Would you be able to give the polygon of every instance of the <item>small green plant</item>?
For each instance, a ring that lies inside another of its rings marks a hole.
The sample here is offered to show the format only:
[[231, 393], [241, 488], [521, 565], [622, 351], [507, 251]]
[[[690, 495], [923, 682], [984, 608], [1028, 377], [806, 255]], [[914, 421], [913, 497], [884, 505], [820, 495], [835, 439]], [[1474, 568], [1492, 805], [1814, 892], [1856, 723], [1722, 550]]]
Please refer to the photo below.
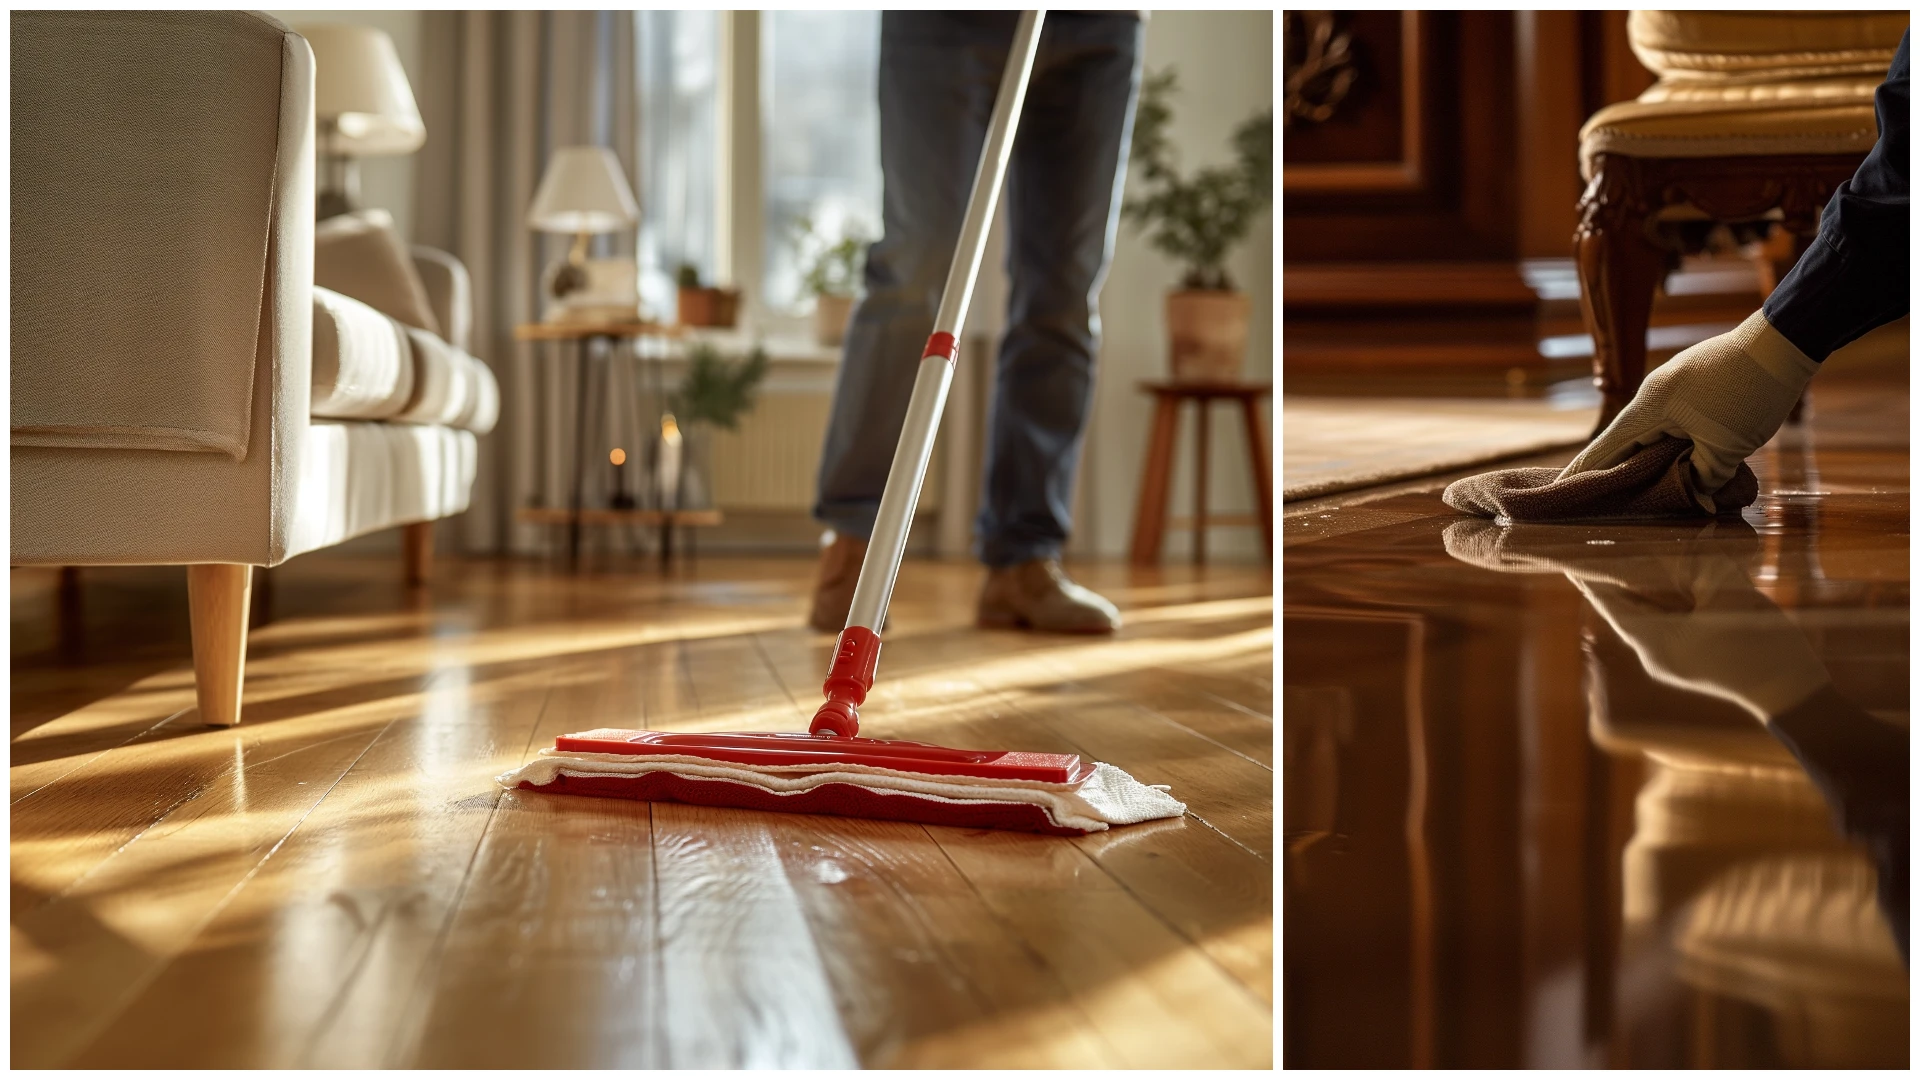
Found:
[[688, 262], [682, 262], [677, 269], [675, 277], [677, 287], [685, 289], [698, 289], [702, 287], [701, 277], [699, 269], [695, 264]]
[[861, 261], [868, 239], [856, 230], [847, 230], [838, 241], [829, 241], [817, 231], [811, 219], [802, 218], [795, 227], [795, 248], [803, 267], [801, 283], [804, 292], [811, 296], [852, 296], [856, 294], [860, 279]]
[[1177, 72], [1170, 67], [1143, 79], [1129, 158], [1140, 168], [1130, 187], [1137, 194], [1123, 202], [1123, 216], [1136, 227], [1146, 231], [1153, 247], [1184, 264], [1183, 286], [1192, 289], [1227, 290], [1235, 287], [1224, 266], [1229, 251], [1246, 238], [1258, 213], [1271, 204], [1272, 114], [1269, 109], [1241, 123], [1232, 137], [1235, 159], [1232, 165], [1202, 168], [1186, 179], [1177, 170], [1167, 130], [1173, 119], [1170, 100], [1177, 90]]
[[701, 342], [689, 347], [687, 373], [670, 399], [670, 409], [682, 424], [702, 422], [735, 431], [741, 417], [753, 407], [755, 391], [767, 372], [768, 358], [763, 348], [756, 345], [745, 358], [736, 362], [726, 361], [712, 344]]

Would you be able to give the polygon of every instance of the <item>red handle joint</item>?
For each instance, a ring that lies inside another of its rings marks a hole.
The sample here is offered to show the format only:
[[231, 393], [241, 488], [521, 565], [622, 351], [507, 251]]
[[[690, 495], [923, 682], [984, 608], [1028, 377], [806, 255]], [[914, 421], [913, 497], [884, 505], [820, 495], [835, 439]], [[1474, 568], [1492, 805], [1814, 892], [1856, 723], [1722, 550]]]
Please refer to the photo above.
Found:
[[938, 332], [931, 335], [923, 355], [923, 359], [938, 356], [952, 362], [957, 359], [957, 342], [954, 334], [943, 332]]
[[870, 628], [852, 625], [842, 631], [823, 689], [827, 700], [817, 711], [810, 728], [813, 734], [851, 738], [858, 734], [858, 708], [873, 684], [881, 642], [879, 636]]

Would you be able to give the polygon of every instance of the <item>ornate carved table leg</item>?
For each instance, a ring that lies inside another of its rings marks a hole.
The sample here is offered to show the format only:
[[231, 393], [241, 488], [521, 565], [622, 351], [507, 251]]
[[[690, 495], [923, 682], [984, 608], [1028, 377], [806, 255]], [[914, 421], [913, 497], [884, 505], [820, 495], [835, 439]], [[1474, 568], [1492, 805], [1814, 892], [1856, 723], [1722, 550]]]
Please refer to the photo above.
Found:
[[1583, 317], [1594, 342], [1595, 381], [1604, 399], [1596, 432], [1605, 427], [1636, 393], [1646, 371], [1646, 338], [1655, 292], [1666, 270], [1666, 253], [1652, 244], [1645, 227], [1653, 210], [1637, 160], [1605, 153], [1595, 159], [1595, 174], [1579, 202], [1580, 219], [1574, 239]]

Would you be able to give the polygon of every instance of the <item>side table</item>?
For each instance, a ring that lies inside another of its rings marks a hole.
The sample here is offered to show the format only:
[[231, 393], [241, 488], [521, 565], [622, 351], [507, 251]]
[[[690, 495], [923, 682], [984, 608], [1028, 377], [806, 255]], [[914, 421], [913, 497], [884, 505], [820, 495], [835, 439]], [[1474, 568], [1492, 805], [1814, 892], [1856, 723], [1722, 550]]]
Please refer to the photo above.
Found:
[[[1206, 528], [1214, 526], [1258, 524], [1270, 558], [1272, 553], [1272, 489], [1270, 464], [1259, 409], [1260, 400], [1271, 395], [1270, 382], [1142, 382], [1139, 387], [1156, 398], [1155, 416], [1132, 537], [1131, 562], [1139, 566], [1159, 563], [1167, 524], [1167, 506], [1180, 406], [1191, 400], [1197, 409], [1194, 510], [1190, 524], [1193, 531], [1193, 563], [1204, 564]], [[1241, 407], [1257, 509], [1255, 520], [1229, 515], [1209, 517], [1206, 507], [1210, 437], [1209, 418], [1210, 406], [1220, 400], [1237, 401]]]
[[[597, 324], [547, 323], [521, 324], [515, 328], [515, 340], [531, 342], [574, 342], [577, 368], [576, 391], [575, 450], [570, 502], [566, 509], [532, 506], [516, 508], [516, 520], [540, 524], [565, 524], [568, 528], [569, 566], [578, 567], [582, 525], [656, 524], [661, 530], [661, 555], [663, 563], [669, 559], [675, 527], [718, 525], [723, 517], [717, 509], [691, 510], [587, 509], [583, 504], [584, 482], [589, 456], [587, 440], [591, 344], [597, 340], [613, 343], [652, 337], [679, 338], [684, 332], [680, 326], [641, 321]], [[607, 366], [600, 368], [599, 399], [607, 394]]]

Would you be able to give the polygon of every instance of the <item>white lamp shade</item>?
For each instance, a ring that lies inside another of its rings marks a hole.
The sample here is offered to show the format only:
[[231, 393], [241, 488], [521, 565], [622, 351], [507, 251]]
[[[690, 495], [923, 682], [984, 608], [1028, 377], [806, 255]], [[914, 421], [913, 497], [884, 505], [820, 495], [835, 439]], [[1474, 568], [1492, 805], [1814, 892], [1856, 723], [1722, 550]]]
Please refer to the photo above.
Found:
[[577, 146], [557, 149], [549, 163], [529, 211], [528, 223], [537, 230], [565, 233], [604, 233], [632, 225], [638, 222], [638, 207], [617, 158], [605, 147]]
[[302, 27], [298, 31], [308, 42], [315, 56], [315, 112], [324, 129], [330, 122], [334, 130], [330, 138], [323, 136], [319, 150], [353, 156], [409, 154], [425, 143], [426, 131], [392, 38], [376, 28], [343, 24], [321, 24]]

